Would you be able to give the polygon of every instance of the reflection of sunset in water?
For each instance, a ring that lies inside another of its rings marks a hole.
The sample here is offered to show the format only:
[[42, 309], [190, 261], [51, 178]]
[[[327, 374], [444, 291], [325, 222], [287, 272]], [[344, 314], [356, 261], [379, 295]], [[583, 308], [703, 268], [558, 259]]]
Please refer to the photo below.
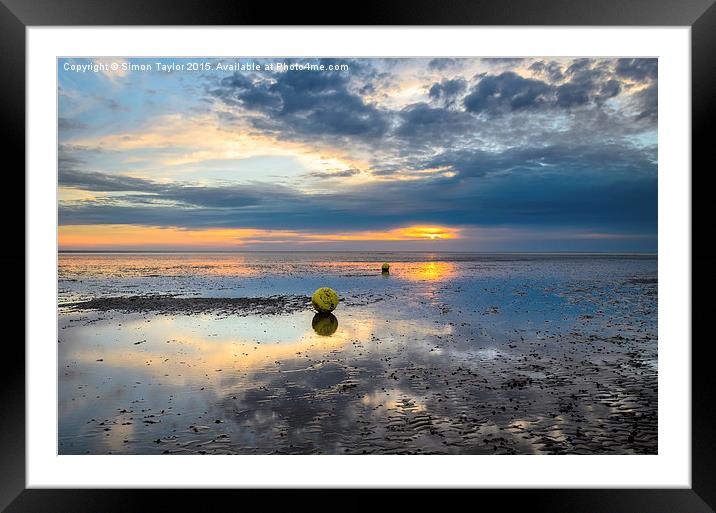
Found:
[[[153, 287], [159, 278], [172, 285], [172, 278], [193, 278], [197, 277], [227, 279], [226, 283], [216, 282], [218, 287], [235, 285], [231, 278], [254, 278], [286, 276], [304, 276], [309, 273], [321, 276], [340, 276], [346, 278], [378, 277], [382, 275], [381, 266], [385, 260], [354, 261], [350, 260], [314, 259], [309, 253], [304, 261], [290, 261], [287, 255], [277, 254], [267, 261], [262, 261], [259, 256], [243, 253], [193, 254], [189, 253], [159, 254], [108, 253], [104, 254], [83, 254], [59, 255], [59, 274], [61, 279], [79, 279], [89, 276], [96, 280], [136, 278]], [[436, 254], [423, 254], [418, 261], [392, 261], [391, 275], [412, 281], [441, 281], [459, 274], [455, 262], [431, 260]]]
[[154, 318], [151, 323], [143, 320], [123, 323], [123, 330], [117, 334], [116, 326], [94, 326], [99, 329], [90, 338], [96, 343], [89, 345], [80, 337], [75, 337], [64, 359], [88, 365], [98, 365], [115, 370], [128, 369], [142, 369], [164, 384], [182, 384], [189, 380], [211, 381], [213, 376], [218, 380], [227, 372], [243, 372], [276, 365], [277, 361], [302, 358], [309, 362], [308, 354], [312, 351], [320, 353], [341, 348], [350, 341], [367, 339], [375, 328], [374, 323], [369, 319], [343, 324], [339, 330], [335, 316], [331, 316], [319, 330], [332, 331], [328, 337], [319, 332], [312, 324], [312, 316], [303, 313], [290, 316], [266, 320], [264, 324], [256, 325], [255, 320], [243, 318], [207, 319], [188, 317]]
[[202, 255], [182, 254], [171, 255], [135, 254], [93, 254], [89, 255], [72, 255], [72, 258], [59, 258], [60, 275], [73, 276], [90, 274], [94, 276], [151, 277], [163, 277], [195, 275], [248, 277], [259, 274], [259, 269], [248, 262], [245, 256], [240, 254], [222, 255], [206, 254]]
[[[317, 362], [313, 359], [329, 351], [340, 351], [353, 342], [369, 340], [378, 328], [374, 319], [368, 318], [353, 319], [339, 324], [336, 317], [331, 314], [323, 317], [306, 312], [282, 317], [264, 318], [257, 324], [257, 318], [225, 318], [185, 316], [181, 317], [154, 317], [150, 323], [143, 319], [123, 322], [121, 331], [113, 324], [95, 324], [91, 332], [81, 330], [65, 343], [64, 360], [92, 366], [110, 373], [136, 370], [165, 385], [182, 385], [191, 382], [212, 383], [212, 387], [220, 388], [221, 379], [229, 373], [256, 371], [268, 367], [280, 369], [281, 362], [304, 361], [309, 365]], [[395, 333], [411, 332], [418, 336], [446, 335], [452, 332], [452, 326], [401, 320], [395, 320], [392, 327]]]
[[413, 281], [443, 281], [452, 278], [457, 275], [457, 269], [455, 264], [451, 262], [433, 261], [427, 262], [407, 263], [394, 266], [391, 270], [399, 277]]

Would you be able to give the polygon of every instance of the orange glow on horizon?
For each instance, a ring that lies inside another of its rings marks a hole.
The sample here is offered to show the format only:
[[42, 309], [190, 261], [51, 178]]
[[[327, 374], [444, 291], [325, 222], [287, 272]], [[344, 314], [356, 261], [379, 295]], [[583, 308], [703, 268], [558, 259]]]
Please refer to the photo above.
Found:
[[442, 239], [448, 239], [457, 238], [459, 230], [437, 226], [413, 226], [400, 230], [406, 237], [415, 238], [426, 238], [431, 240]]
[[243, 228], [223, 228], [189, 229], [174, 227], [166, 227], [127, 225], [65, 225], [58, 228], [59, 249], [110, 249], [152, 247], [150, 248], [222, 248], [227, 249], [263, 243], [289, 243], [298, 244], [349, 241], [409, 241], [422, 240], [429, 241], [460, 238], [460, 230], [456, 228], [437, 226], [411, 226], [383, 231], [362, 231], [338, 233], [310, 233], [292, 230], [270, 230]]

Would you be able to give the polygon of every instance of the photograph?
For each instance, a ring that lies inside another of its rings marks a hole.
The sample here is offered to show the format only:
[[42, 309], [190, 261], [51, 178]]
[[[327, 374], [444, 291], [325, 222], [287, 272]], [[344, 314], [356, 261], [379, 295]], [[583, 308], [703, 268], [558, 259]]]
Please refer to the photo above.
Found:
[[569, 57], [558, 57], [132, 57], [57, 57], [57, 451], [59, 455], [381, 455], [658, 455], [658, 57]]

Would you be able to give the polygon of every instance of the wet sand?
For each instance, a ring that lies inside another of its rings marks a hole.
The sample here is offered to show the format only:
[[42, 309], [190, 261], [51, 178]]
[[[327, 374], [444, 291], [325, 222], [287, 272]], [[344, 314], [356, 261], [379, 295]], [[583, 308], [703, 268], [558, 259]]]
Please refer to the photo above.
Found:
[[[334, 317], [312, 313], [308, 296], [292, 293], [315, 285], [294, 268], [233, 282], [192, 283], [182, 295], [148, 293], [149, 272], [129, 273], [89, 283], [87, 274], [68, 272], [60, 274], [73, 288], [61, 291], [58, 344], [60, 391], [59, 453], [64, 454], [318, 454], [655, 454], [657, 450], [657, 406], [656, 261], [512, 260], [496, 261], [396, 262], [387, 277], [373, 274], [374, 262], [356, 262], [316, 273], [316, 282], [332, 284], [344, 294]], [[276, 289], [279, 282], [285, 294], [257, 295], [253, 293]], [[226, 296], [243, 290], [243, 297]]]
[[164, 315], [173, 314], [184, 314], [213, 313], [221, 315], [274, 315], [291, 313], [300, 310], [304, 310], [312, 304], [309, 296], [276, 296], [252, 298], [243, 297], [239, 298], [187, 298], [168, 295], [140, 295], [142, 296], [104, 297], [67, 304], [66, 307], [77, 310], [119, 311], [124, 313], [137, 312], [147, 313], [156, 312]]

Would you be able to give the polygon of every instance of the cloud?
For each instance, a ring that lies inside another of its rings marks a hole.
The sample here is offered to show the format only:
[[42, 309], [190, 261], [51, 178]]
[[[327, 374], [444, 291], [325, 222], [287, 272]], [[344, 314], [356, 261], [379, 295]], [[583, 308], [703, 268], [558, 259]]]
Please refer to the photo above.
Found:
[[563, 107], [571, 107], [584, 105], [591, 102], [601, 105], [608, 99], [617, 95], [621, 90], [620, 82], [610, 77], [610, 70], [605, 62], [594, 63], [591, 59], [578, 59], [564, 73], [571, 79], [556, 88], [557, 105]]
[[434, 83], [431, 87], [428, 94], [430, 98], [446, 107], [450, 107], [454, 105], [458, 98], [467, 88], [468, 84], [466, 80], [462, 78], [457, 78], [455, 79], [444, 79], [438, 83]]
[[75, 188], [89, 191], [102, 192], [133, 191], [141, 191], [152, 192], [156, 190], [157, 186], [155, 183], [144, 179], [125, 176], [115, 176], [97, 172], [79, 171], [70, 167], [69, 164], [76, 161], [66, 158], [60, 166], [59, 177], [59, 182], [62, 187]]
[[599, 93], [596, 97], [597, 103], [602, 103], [608, 99], [617, 96], [621, 91], [621, 83], [617, 80], [611, 79], [603, 83], [602, 83], [599, 89]]
[[62, 131], [65, 130], [74, 130], [83, 129], [87, 127], [86, 123], [62, 117], [58, 117], [58, 130]]
[[519, 65], [525, 61], [525, 58], [517, 57], [497, 57], [493, 58], [487, 57], [489, 58], [481, 58], [480, 61], [485, 64], [489, 66], [496, 67], [514, 67]]
[[631, 58], [629, 59], [618, 59], [615, 71], [617, 76], [630, 79], [635, 81], [656, 80], [658, 72], [658, 59], [649, 59]]
[[305, 71], [279, 73], [273, 78], [250, 78], [238, 73], [223, 79], [218, 89], [213, 90], [212, 94], [227, 104], [240, 107], [263, 115], [252, 120], [254, 126], [289, 138], [294, 134], [302, 136], [323, 136], [338, 138], [346, 136], [368, 139], [374, 139], [383, 136], [388, 128], [388, 121], [384, 113], [371, 104], [365, 102], [360, 94], [349, 91], [350, 74], [343, 72], [322, 72]]
[[[498, 75], [482, 74], [464, 99], [465, 110], [478, 114], [483, 113], [495, 116], [522, 110], [554, 109], [558, 108], [570, 110], [575, 108], [592, 106], [601, 108], [608, 100], [617, 96], [634, 85], [631, 81], [645, 82], [649, 88], [656, 75], [656, 59], [619, 59], [615, 61], [583, 58], [574, 60], [565, 68], [560, 62], [539, 60], [530, 64], [527, 69], [542, 79], [524, 77], [512, 71], [507, 71]], [[644, 106], [636, 119], [650, 118], [652, 104], [648, 104], [650, 93], [636, 94], [643, 97]]]
[[539, 60], [532, 63], [528, 68], [530, 70], [546, 78], [552, 83], [560, 81], [564, 79], [563, 68], [560, 63], [553, 61], [546, 62], [541, 60]]
[[640, 149], [612, 144], [579, 145], [565, 144], [541, 147], [521, 147], [511, 148], [502, 152], [490, 152], [479, 150], [447, 150], [436, 155], [423, 165], [430, 167], [448, 167], [456, 172], [455, 181], [465, 177], [479, 177], [491, 174], [536, 175], [542, 173], [559, 174], [575, 182], [580, 180], [586, 174], [592, 175], [596, 173], [605, 180], [639, 175], [656, 178], [656, 162], [651, 148]]
[[151, 205], [169, 202], [180, 204], [185, 207], [228, 208], [238, 208], [262, 204], [267, 194], [274, 200], [278, 200], [287, 193], [292, 196], [296, 193], [279, 185], [268, 186], [263, 184], [245, 185], [221, 185], [205, 186], [177, 183], [159, 183], [144, 179], [121, 175], [109, 175], [105, 173], [70, 170], [64, 170], [60, 176], [60, 184], [64, 187], [97, 192], [136, 192], [144, 194], [127, 194], [116, 197], [122, 203]]
[[458, 67], [459, 67], [459, 60], [454, 58], [433, 58], [428, 63], [428, 68], [432, 70], [439, 71], [444, 71]]
[[[319, 75], [309, 72], [290, 74], [236, 74], [214, 78], [218, 87], [209, 88], [208, 102], [215, 110], [204, 115], [200, 123], [193, 121], [197, 116], [165, 115], [153, 133], [125, 133], [121, 139], [108, 135], [100, 137], [105, 148], [161, 147], [175, 154], [183, 148], [185, 153], [165, 159], [165, 165], [214, 158], [230, 159], [241, 153], [255, 153], [260, 138], [260, 152], [279, 150], [291, 142], [319, 152], [339, 150], [344, 156], [358, 155], [364, 161], [366, 152], [382, 162], [379, 168], [383, 170], [406, 158], [417, 158], [416, 152], [434, 153], [447, 146], [486, 145], [490, 147], [523, 144], [529, 137], [544, 139], [593, 137], [595, 132], [609, 133], [612, 138], [654, 129], [649, 112], [656, 109], [637, 105], [638, 92], [643, 88], [614, 75], [615, 60], [584, 59], [572, 64], [568, 61], [545, 61], [525, 62], [520, 70], [543, 66], [566, 70], [560, 83], [533, 79], [512, 72], [497, 75], [479, 74], [469, 81], [459, 77], [445, 78], [422, 85], [400, 81], [398, 75], [391, 74], [398, 65], [392, 59], [388, 68], [382, 68], [384, 62], [363, 61], [357, 73]], [[388, 94], [421, 98], [421, 102], [374, 103]], [[606, 101], [617, 96], [633, 109], [617, 108]], [[463, 96], [471, 107], [485, 110], [473, 112], [463, 107]], [[341, 95], [347, 95], [353, 101], [340, 102]], [[174, 135], [177, 131], [186, 135], [183, 139]], [[342, 103], [340, 108], [333, 107], [332, 101]], [[193, 125], [194, 130], [179, 130]]]
[[322, 179], [329, 178], [344, 178], [353, 176], [362, 172], [358, 169], [353, 168], [349, 169], [330, 171], [315, 171], [311, 173], [311, 176]]
[[509, 111], [514, 111], [538, 106], [547, 102], [551, 89], [549, 85], [539, 80], [524, 78], [516, 73], [510, 71], [495, 75], [487, 75], [481, 78], [464, 100], [465, 109], [470, 112], [497, 114]]
[[399, 113], [399, 123], [394, 135], [403, 140], [409, 140], [413, 146], [422, 146], [427, 143], [433, 146], [439, 144], [449, 144], [455, 136], [459, 136], [476, 125], [477, 120], [465, 112], [433, 107], [425, 103], [419, 103], [408, 106]]
[[655, 82], [637, 93], [636, 94], [636, 102], [640, 111], [637, 117], [639, 119], [647, 119], [656, 123], [658, 116], [658, 84]]

